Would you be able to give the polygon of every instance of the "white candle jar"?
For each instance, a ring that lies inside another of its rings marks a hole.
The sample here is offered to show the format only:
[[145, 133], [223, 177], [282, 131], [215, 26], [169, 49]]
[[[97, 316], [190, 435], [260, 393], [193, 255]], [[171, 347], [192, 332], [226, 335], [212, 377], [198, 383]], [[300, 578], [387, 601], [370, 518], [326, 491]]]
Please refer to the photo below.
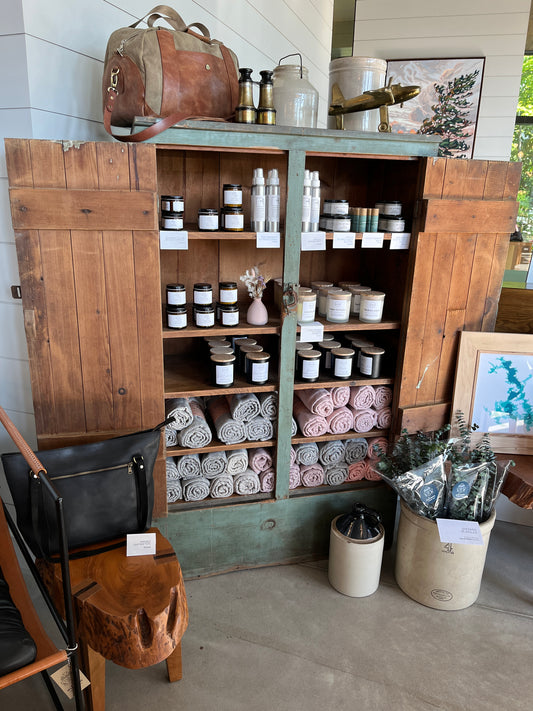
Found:
[[366, 323], [376, 323], [381, 321], [383, 312], [385, 293], [377, 291], [369, 291], [361, 294], [360, 309], [359, 320]]

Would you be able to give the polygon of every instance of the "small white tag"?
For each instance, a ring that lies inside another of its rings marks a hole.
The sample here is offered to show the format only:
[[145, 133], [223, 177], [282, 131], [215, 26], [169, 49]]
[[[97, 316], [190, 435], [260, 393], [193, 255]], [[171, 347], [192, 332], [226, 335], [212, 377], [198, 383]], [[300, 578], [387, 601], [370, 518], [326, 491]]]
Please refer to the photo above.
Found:
[[321, 251], [326, 249], [326, 233], [323, 231], [318, 231], [314, 232], [301, 232], [301, 251]]
[[372, 233], [365, 232], [362, 236], [362, 248], [383, 248], [384, 234], [382, 233]]
[[256, 248], [280, 248], [280, 232], [256, 232]]
[[475, 545], [483, 545], [483, 539], [480, 527], [478, 522], [461, 520], [436, 518], [441, 543], [451, 543]]
[[355, 232], [333, 232], [333, 248], [337, 249], [353, 249], [355, 246]]
[[[74, 699], [74, 693], [70, 669], [70, 665], [66, 664], [50, 675], [59, 688], [64, 692], [68, 699]], [[90, 682], [80, 669], [79, 673], [81, 690], [82, 691], [90, 685]]]
[[160, 249], [165, 250], [188, 250], [188, 231], [160, 230]]
[[300, 340], [303, 342], [319, 342], [323, 340], [324, 326], [320, 322], [315, 321], [299, 325], [301, 329], [300, 336]]
[[156, 533], [149, 533], [129, 534], [126, 537], [127, 547], [126, 556], [155, 555], [156, 551]]
[[390, 249], [407, 249], [409, 248], [411, 233], [391, 233]]

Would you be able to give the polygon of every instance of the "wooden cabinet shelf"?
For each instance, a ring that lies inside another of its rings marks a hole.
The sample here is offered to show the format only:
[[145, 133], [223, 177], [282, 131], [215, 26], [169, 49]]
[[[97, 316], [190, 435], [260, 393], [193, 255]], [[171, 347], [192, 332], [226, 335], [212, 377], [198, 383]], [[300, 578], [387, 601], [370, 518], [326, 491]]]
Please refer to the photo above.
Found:
[[322, 375], [321, 374], [316, 382], [309, 383], [301, 382], [295, 380], [293, 388], [296, 390], [302, 390], [322, 388], [329, 388], [347, 386], [376, 385], [392, 385], [395, 380], [391, 377], [387, 377], [373, 378], [362, 376], [355, 377], [347, 380], [335, 379]]
[[[166, 339], [194, 338], [214, 336], [224, 336], [229, 339], [238, 334], [240, 336], [251, 336], [255, 334], [280, 334], [280, 318], [269, 318], [268, 324], [261, 326], [251, 326], [245, 322], [247, 304], [246, 306], [241, 308], [241, 323], [234, 327], [222, 326], [218, 324], [209, 328], [199, 328], [192, 325], [182, 329], [173, 329], [163, 326], [162, 337]], [[192, 323], [192, 307], [188, 307], [188, 324]]]
[[165, 379], [164, 394], [165, 398], [200, 396], [230, 395], [234, 393], [265, 392], [270, 392], [277, 389], [277, 383], [272, 376], [268, 383], [261, 385], [252, 385], [247, 382], [242, 375], [236, 374], [233, 386], [224, 388], [213, 386], [209, 380], [209, 364], [207, 358], [200, 362], [174, 356], [166, 358], [164, 373]]
[[[350, 317], [349, 321], [344, 323], [337, 323], [326, 320], [324, 317], [316, 316], [315, 320], [322, 324], [325, 332], [360, 331], [375, 331], [398, 330], [401, 324], [400, 320], [394, 319], [384, 319], [380, 322], [376, 323], [371, 323], [363, 322], [354, 317]], [[297, 326], [298, 334], [301, 330], [301, 326]]]
[[313, 441], [317, 442], [337, 440], [343, 440], [359, 438], [368, 438], [383, 437], [388, 438], [390, 432], [389, 429], [379, 430], [375, 429], [364, 433], [356, 432], [352, 430], [346, 433], [340, 434], [327, 434], [312, 438], [301, 435], [297, 435], [291, 438], [291, 442], [293, 445]]
[[171, 447], [167, 447], [166, 454], [173, 457], [191, 454], [199, 454], [226, 450], [228, 451], [238, 449], [249, 449], [261, 447], [271, 447], [275, 445], [275, 440], [259, 441], [255, 442], [247, 441], [235, 444], [225, 444], [221, 442], [214, 437], [211, 443], [205, 447], [197, 448]]

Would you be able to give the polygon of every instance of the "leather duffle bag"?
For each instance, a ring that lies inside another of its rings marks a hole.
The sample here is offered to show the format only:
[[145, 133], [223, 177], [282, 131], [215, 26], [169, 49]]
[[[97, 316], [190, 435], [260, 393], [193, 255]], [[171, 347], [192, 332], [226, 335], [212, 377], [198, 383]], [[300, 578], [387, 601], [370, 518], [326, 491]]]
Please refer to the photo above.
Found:
[[154, 428], [100, 441], [54, 449], [38, 451], [36, 461], [41, 470], [35, 471], [28, 467], [27, 458], [21, 453], [34, 454], [19, 434], [20, 452], [2, 454], [1, 458], [7, 483], [14, 503], [18, 528], [33, 554], [40, 558], [53, 559], [60, 554], [60, 539], [54, 502], [45, 489], [41, 478], [44, 474], [62, 501], [68, 550], [101, 543], [133, 533], [141, 533], [150, 527], [154, 500], [153, 470], [160, 443], [160, 430], [169, 420]]
[[[145, 17], [129, 26], [116, 30], [109, 38], [105, 55], [102, 87], [103, 97], [104, 125], [108, 133], [123, 141], [141, 141], [154, 136], [185, 118], [231, 119], [238, 103], [238, 60], [236, 54], [217, 40], [211, 39], [209, 31], [202, 23], [186, 24], [175, 10], [167, 6], [161, 5], [154, 8]], [[161, 119], [136, 133], [125, 135], [113, 135], [111, 126], [132, 127], [135, 117], [155, 117]], [[154, 25], [158, 20], [165, 20], [172, 29]], [[146, 19], [147, 29], [137, 26]]]

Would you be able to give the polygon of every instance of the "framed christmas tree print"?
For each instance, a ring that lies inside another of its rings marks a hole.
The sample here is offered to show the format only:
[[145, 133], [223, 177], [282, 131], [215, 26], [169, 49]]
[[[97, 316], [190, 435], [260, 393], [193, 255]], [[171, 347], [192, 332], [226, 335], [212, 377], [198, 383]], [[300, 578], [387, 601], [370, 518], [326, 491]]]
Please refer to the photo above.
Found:
[[410, 59], [388, 60], [386, 81], [395, 84], [420, 86], [420, 94], [402, 105], [389, 106], [389, 119], [393, 133], [414, 133], [443, 136], [439, 148], [439, 156], [458, 158], [472, 158], [477, 124], [485, 58], [444, 58], [442, 59]]

